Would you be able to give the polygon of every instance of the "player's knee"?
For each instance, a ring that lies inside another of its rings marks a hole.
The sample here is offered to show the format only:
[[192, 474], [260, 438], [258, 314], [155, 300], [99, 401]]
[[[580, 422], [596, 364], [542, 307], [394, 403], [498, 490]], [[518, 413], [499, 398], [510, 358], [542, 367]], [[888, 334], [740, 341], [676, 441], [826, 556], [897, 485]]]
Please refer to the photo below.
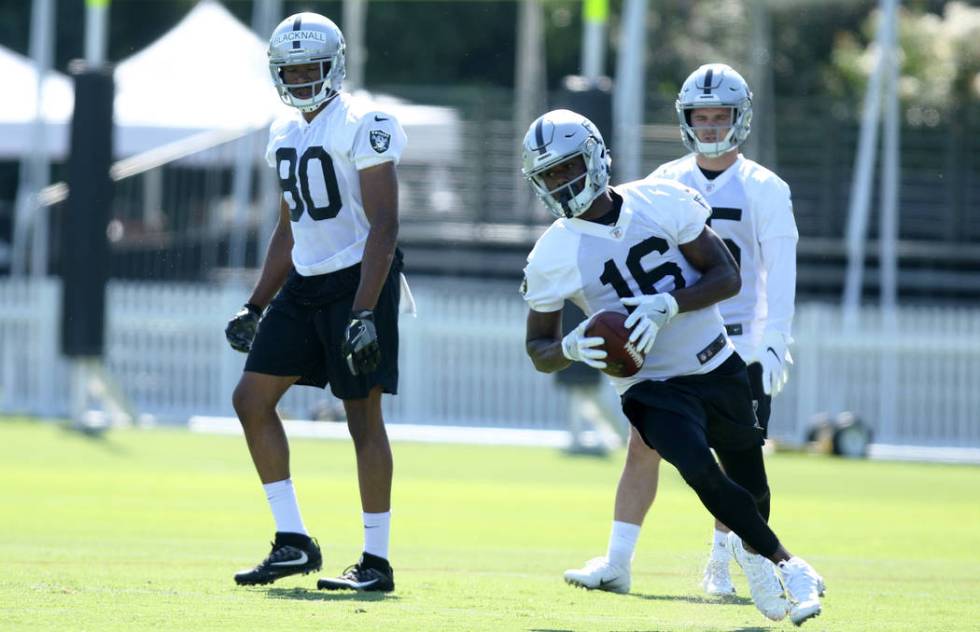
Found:
[[713, 462], [703, 463], [682, 469], [680, 472], [686, 483], [700, 495], [717, 493], [724, 487], [725, 477], [717, 463]]
[[757, 509], [761, 516], [768, 522], [771, 510], [771, 496], [770, 491], [767, 486], [763, 493], [757, 495], [753, 494]]
[[635, 432], [629, 439], [627, 450], [627, 467], [638, 469], [658, 469], [660, 461], [660, 456], [658, 452], [650, 448]]
[[[243, 423], [250, 419], [261, 415], [269, 409], [270, 405], [266, 402], [264, 397], [253, 388], [247, 385], [243, 382], [239, 382], [234, 391], [232, 397], [232, 403], [237, 415]], [[271, 403], [271, 407], [274, 411], [275, 403]]]
[[350, 414], [355, 411], [348, 411], [347, 423], [350, 436], [357, 447], [366, 446], [380, 443], [387, 444], [387, 437], [382, 418], [380, 408], [376, 411], [358, 411], [354, 414]]

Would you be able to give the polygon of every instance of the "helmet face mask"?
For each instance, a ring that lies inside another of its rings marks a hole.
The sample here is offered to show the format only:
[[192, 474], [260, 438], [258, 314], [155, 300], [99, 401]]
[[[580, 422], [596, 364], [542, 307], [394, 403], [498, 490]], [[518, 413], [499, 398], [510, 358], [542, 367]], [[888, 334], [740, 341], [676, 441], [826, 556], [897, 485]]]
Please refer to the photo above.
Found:
[[[675, 105], [681, 132], [681, 139], [688, 150], [708, 157], [719, 157], [736, 148], [746, 140], [749, 134], [752, 117], [752, 94], [745, 80], [732, 68], [723, 64], [706, 64], [694, 71], [684, 82]], [[714, 110], [720, 108], [730, 109], [731, 114], [726, 125], [720, 125], [713, 121], [708, 125], [697, 125], [698, 121], [691, 120], [693, 112], [707, 108]], [[716, 134], [704, 133], [709, 129], [713, 129]]]
[[[562, 216], [567, 217], [566, 213], [571, 207], [578, 195], [582, 194], [585, 189], [588, 175], [585, 163], [584, 154], [576, 154], [557, 163], [540, 168], [534, 172], [528, 178], [533, 188], [539, 197], [546, 196], [562, 209]], [[549, 175], [557, 170], [561, 175], [557, 176]]]
[[[605, 191], [608, 185], [611, 161], [600, 133], [588, 119], [568, 110], [556, 110], [540, 116], [530, 127], [524, 139], [522, 172], [534, 191], [556, 218], [570, 218], [578, 216], [588, 210], [595, 199]], [[555, 183], [554, 176], [548, 174], [553, 171], [558, 171], [566, 178]]]
[[[346, 74], [345, 65], [345, 43], [341, 31], [331, 20], [314, 13], [300, 13], [285, 19], [274, 30], [269, 42], [268, 53], [270, 73], [274, 84], [283, 102], [304, 112], [315, 111], [334, 96], [341, 88]], [[314, 70], [312, 79], [302, 82], [287, 82], [287, 78], [295, 79], [300, 66], [307, 66], [306, 71], [314, 63], [319, 69], [318, 73]]]

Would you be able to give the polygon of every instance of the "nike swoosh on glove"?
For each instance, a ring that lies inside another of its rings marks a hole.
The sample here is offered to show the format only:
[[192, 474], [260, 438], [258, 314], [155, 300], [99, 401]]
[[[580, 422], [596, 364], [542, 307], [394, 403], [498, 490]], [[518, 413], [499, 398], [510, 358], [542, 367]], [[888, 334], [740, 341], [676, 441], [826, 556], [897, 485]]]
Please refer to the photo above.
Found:
[[658, 332], [670, 319], [677, 315], [679, 309], [676, 299], [668, 293], [657, 294], [623, 298], [622, 303], [632, 310], [624, 324], [631, 332], [629, 339], [645, 356], [652, 350]]
[[592, 319], [603, 310], [601, 310], [579, 323], [577, 327], [562, 339], [561, 346], [563, 355], [570, 360], [583, 362], [589, 366], [598, 369], [605, 369], [608, 365], [602, 360], [607, 357], [607, 352], [600, 348], [605, 342], [602, 337], [586, 337], [585, 332]]
[[780, 332], [770, 330], [765, 332], [762, 343], [755, 355], [762, 367], [762, 383], [765, 394], [774, 397], [778, 395], [788, 381], [789, 373], [789, 367], [794, 363], [788, 347], [792, 339]]

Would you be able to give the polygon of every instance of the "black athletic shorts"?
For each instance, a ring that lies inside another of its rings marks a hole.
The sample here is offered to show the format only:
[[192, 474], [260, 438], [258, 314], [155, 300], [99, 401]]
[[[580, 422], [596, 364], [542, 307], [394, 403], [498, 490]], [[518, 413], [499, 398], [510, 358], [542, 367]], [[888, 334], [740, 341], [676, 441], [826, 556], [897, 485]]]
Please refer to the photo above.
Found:
[[768, 429], [771, 412], [771, 403], [772, 399], [770, 395], [766, 395], [763, 388], [761, 363], [755, 362], [747, 366], [748, 375], [753, 399], [756, 404], [755, 410], [757, 419], [764, 432], [764, 436], [768, 436]]
[[708, 447], [726, 451], [740, 451], [762, 446], [765, 431], [758, 425], [754, 412], [752, 395], [745, 364], [737, 353], [733, 353], [727, 360], [714, 370], [706, 374], [681, 376], [662, 381], [644, 381], [634, 385], [622, 397], [623, 411], [648, 446], [658, 451], [664, 459], [673, 464], [682, 472], [696, 471], [709, 461], [714, 462]]
[[293, 270], [261, 320], [245, 365], [245, 371], [281, 376], [301, 376], [297, 384], [324, 388], [328, 383], [334, 396], [342, 400], [364, 399], [373, 387], [380, 385], [385, 393], [397, 394], [398, 374], [398, 309], [400, 297], [399, 274], [402, 268], [401, 254], [397, 251], [389, 275], [381, 292], [374, 313], [381, 354], [379, 368], [368, 375], [352, 375], [341, 350], [360, 278], [360, 264], [328, 274], [305, 277]]

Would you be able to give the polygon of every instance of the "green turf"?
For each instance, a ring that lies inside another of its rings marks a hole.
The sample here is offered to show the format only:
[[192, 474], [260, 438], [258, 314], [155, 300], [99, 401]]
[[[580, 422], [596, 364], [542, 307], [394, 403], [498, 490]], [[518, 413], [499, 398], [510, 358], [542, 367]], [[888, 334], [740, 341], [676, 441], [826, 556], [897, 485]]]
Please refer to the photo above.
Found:
[[[771, 624], [744, 598], [734, 603], [701, 600], [697, 586], [710, 534], [708, 517], [673, 469], [665, 466], [659, 497], [641, 539], [634, 565], [633, 593], [627, 596], [573, 590], [562, 583], [561, 571], [604, 552], [621, 453], [607, 459], [565, 456], [553, 450], [395, 444], [396, 473], [392, 555], [398, 590], [389, 596], [317, 593], [314, 576], [287, 578], [270, 587], [238, 588], [230, 576], [264, 556], [274, 527], [241, 438], [202, 436], [174, 430], [114, 431], [102, 439], [87, 438], [45, 423], [0, 421], [0, 630], [744, 630], [792, 628], [788, 620]], [[774, 495], [772, 524], [787, 546], [814, 564], [828, 582], [824, 614], [804, 626], [812, 630], [980, 630], [980, 468], [843, 461], [803, 455], [778, 455], [768, 460]], [[323, 546], [326, 572], [335, 573], [356, 559], [362, 542], [351, 445], [345, 441], [293, 441], [293, 472], [307, 525]], [[735, 572], [740, 595], [748, 595], [743, 576]]]

